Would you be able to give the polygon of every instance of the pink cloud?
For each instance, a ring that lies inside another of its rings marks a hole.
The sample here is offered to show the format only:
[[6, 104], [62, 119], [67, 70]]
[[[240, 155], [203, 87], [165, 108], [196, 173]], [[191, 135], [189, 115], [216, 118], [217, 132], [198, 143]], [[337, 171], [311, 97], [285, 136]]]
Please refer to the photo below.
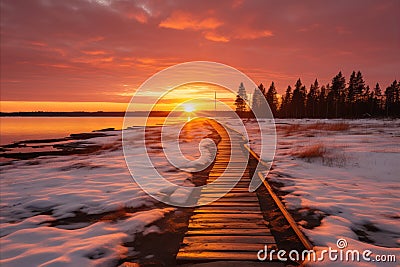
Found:
[[274, 35], [272, 31], [268, 30], [263, 30], [245, 29], [240, 29], [235, 35], [234, 37], [237, 39], [245, 39], [249, 40], [267, 37], [270, 37]]
[[200, 18], [196, 17], [193, 14], [181, 11], [175, 11], [166, 19], [160, 22], [159, 27], [166, 28], [181, 30], [189, 29], [192, 30], [204, 30], [215, 29], [223, 25], [223, 22], [215, 18], [210, 17], [208, 18]]
[[143, 13], [134, 13], [127, 16], [130, 18], [132, 18], [139, 22], [143, 24], [148, 22], [148, 18], [146, 14], [142, 12]]
[[104, 55], [108, 53], [106, 51], [98, 50], [92, 50], [90, 51], [83, 51], [81, 52], [87, 55], [96, 55], [94, 56], [99, 55]]
[[218, 42], [222, 42], [224, 43], [229, 42], [229, 38], [225, 36], [216, 34], [215, 32], [207, 32], [204, 34], [204, 38], [211, 41]]

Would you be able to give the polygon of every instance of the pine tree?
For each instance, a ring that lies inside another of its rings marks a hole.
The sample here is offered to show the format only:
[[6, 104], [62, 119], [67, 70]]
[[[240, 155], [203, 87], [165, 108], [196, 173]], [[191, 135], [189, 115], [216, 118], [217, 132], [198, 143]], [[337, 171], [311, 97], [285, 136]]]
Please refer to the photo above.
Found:
[[326, 106], [325, 104], [326, 111], [325, 116], [326, 118], [330, 118], [334, 116], [333, 107], [329, 108], [329, 106], [334, 105], [335, 101], [334, 97], [334, 93], [332, 92], [330, 84], [328, 83], [326, 86], [326, 96], [327, 94], [326, 101]]
[[390, 86], [386, 88], [385, 93], [386, 100], [385, 102], [386, 116], [400, 117], [400, 86], [396, 79]]
[[294, 111], [295, 114], [293, 115], [297, 118], [302, 118], [304, 115], [305, 107], [306, 91], [305, 86], [302, 85], [300, 78], [296, 81], [295, 88], [293, 92], [293, 95], [291, 103], [293, 105]]
[[316, 114], [316, 108], [318, 100], [317, 98], [319, 91], [319, 86], [318, 81], [319, 80], [315, 79], [314, 84], [313, 83], [310, 87], [309, 93], [307, 95], [306, 108], [307, 112], [307, 116], [310, 117], [314, 118]]
[[394, 97], [395, 103], [394, 114], [392, 114], [396, 117], [400, 117], [400, 82], [397, 82], [397, 80], [395, 80], [392, 85], [393, 87], [394, 85]]
[[244, 86], [242, 82], [241, 82], [239, 87], [237, 96], [235, 101], [236, 109], [237, 112], [242, 112], [247, 111], [247, 103], [246, 105], [247, 98], [247, 94]]
[[261, 83], [258, 87], [263, 96], [266, 97], [266, 90], [262, 83]]
[[278, 107], [278, 103], [277, 92], [275, 87], [274, 82], [272, 82], [268, 90], [266, 95], [266, 99], [271, 110], [274, 116], [276, 116]]
[[351, 115], [358, 117], [361, 115], [364, 115], [367, 111], [368, 109], [366, 108], [368, 99], [368, 97], [366, 93], [366, 87], [362, 75], [360, 71], [358, 71], [356, 75], [355, 82], [355, 89], [354, 93], [356, 105], [355, 106], [354, 114]]
[[236, 109], [237, 112], [243, 112], [247, 110], [246, 105], [246, 103], [242, 97], [238, 94], [235, 101]]
[[364, 92], [366, 88], [365, 87], [365, 83], [363, 79], [362, 75], [360, 71], [358, 71], [355, 80], [355, 88], [354, 95], [355, 93], [356, 102], [364, 100], [365, 92]]
[[368, 84], [365, 88], [364, 94], [363, 95], [363, 99], [361, 109], [362, 114], [365, 116], [371, 117], [372, 116], [373, 108], [373, 93], [370, 89], [369, 85]]
[[238, 90], [238, 94], [242, 99], [246, 101], [248, 100], [246, 90], [243, 84], [243, 82], [241, 82]]
[[347, 91], [348, 91], [346, 100], [347, 100], [348, 103], [351, 104], [355, 102], [356, 80], [356, 74], [354, 70], [351, 75], [349, 80], [348, 87]]
[[290, 85], [289, 85], [286, 90], [285, 94], [283, 98], [282, 103], [280, 110], [280, 114], [285, 118], [286, 118], [294, 115], [291, 112], [292, 91], [292, 89]]
[[382, 103], [382, 92], [379, 83], [376, 83], [376, 84], [373, 91], [373, 104], [374, 108], [373, 115], [381, 115]]
[[252, 107], [252, 111], [256, 113], [260, 110], [261, 102], [261, 95], [260, 91], [256, 88], [255, 88], [252, 96], [252, 100], [251, 103]]
[[320, 92], [318, 96], [318, 113], [317, 113], [319, 118], [323, 118], [327, 116], [326, 113], [326, 103], [327, 91], [325, 86], [323, 85], [321, 88]]
[[265, 89], [262, 83], [257, 87], [259, 88], [255, 88], [253, 95], [252, 102], [252, 108], [253, 112], [259, 116], [266, 116], [267, 108], [265, 105]]
[[340, 71], [332, 80], [332, 84], [331, 89], [332, 98], [335, 109], [334, 117], [335, 115], [336, 119], [339, 115], [339, 110], [344, 108], [344, 101], [346, 85], [345, 78]]
[[379, 83], [376, 83], [376, 86], [374, 88], [374, 96], [377, 97], [381, 97], [382, 95], [382, 93]]

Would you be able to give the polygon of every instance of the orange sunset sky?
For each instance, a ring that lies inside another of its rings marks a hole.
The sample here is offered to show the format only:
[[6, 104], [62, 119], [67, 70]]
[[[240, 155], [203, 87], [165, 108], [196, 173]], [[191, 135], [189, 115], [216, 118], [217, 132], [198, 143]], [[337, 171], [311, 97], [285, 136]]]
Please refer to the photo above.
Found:
[[[307, 88], [316, 77], [322, 84], [327, 84], [340, 69], [348, 79], [352, 70], [361, 70], [368, 84], [373, 87], [378, 81], [384, 89], [395, 79], [400, 79], [400, 15], [400, 1], [382, 1], [376, 0], [350, 1], [177, 1], [77, 0], [60, 1], [54, 0], [1, 0], [1, 111], [73, 111], [77, 110], [94, 111], [123, 111], [136, 89], [153, 74], [169, 66], [182, 62], [200, 60], [220, 62], [238, 69], [258, 83], [262, 82], [268, 87], [273, 80], [280, 94], [300, 77]], [[221, 98], [228, 97], [221, 92]]]

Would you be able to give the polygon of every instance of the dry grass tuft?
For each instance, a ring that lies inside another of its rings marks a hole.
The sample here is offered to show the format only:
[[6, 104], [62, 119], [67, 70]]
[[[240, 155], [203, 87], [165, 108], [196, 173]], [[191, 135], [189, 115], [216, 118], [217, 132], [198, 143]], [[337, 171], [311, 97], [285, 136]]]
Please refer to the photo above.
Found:
[[344, 131], [349, 130], [350, 127], [348, 123], [313, 123], [315, 124], [304, 125], [303, 130], [316, 130], [335, 131]]
[[326, 152], [326, 150], [323, 144], [314, 144], [316, 145], [311, 145], [313, 146], [303, 148], [302, 150], [294, 154], [296, 155], [294, 156], [305, 159], [315, 158], [319, 158], [317, 157], [323, 158]]
[[285, 134], [288, 135], [293, 132], [296, 132], [302, 129], [300, 129], [300, 124], [290, 124], [290, 125], [284, 128]]
[[301, 124], [292, 124], [284, 128], [284, 131], [287, 137], [289, 135], [292, 133], [303, 131], [317, 130], [320, 131], [345, 131], [350, 129], [350, 125], [347, 123], [339, 122], [341, 123], [325, 123], [320, 122], [316, 123], [299, 125]]
[[334, 124], [326, 124], [326, 125], [325, 129], [331, 131], [345, 131], [350, 129], [350, 125], [347, 123], [336, 123]]
[[319, 143], [307, 147], [303, 147], [297, 152], [292, 153], [293, 156], [300, 158], [308, 162], [312, 162], [315, 159], [320, 159], [322, 164], [326, 166], [333, 167], [342, 167], [346, 166], [347, 160], [347, 156], [343, 153], [333, 152], [332, 149], [327, 149], [323, 144]]

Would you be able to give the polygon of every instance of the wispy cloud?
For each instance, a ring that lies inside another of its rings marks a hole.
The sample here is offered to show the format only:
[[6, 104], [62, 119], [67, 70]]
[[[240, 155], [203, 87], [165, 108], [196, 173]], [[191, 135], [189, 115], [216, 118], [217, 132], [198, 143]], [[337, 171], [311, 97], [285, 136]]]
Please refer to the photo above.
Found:
[[89, 51], [83, 51], [81, 52], [87, 55], [93, 55], [95, 56], [100, 55], [104, 55], [108, 53], [106, 51], [98, 50], [91, 50]]
[[216, 42], [222, 42], [224, 43], [229, 42], [229, 38], [225, 36], [217, 34], [218, 33], [212, 32], [206, 32], [204, 35], [205, 39]]
[[179, 30], [183, 30], [187, 29], [194, 30], [204, 30], [215, 29], [223, 25], [223, 22], [215, 18], [211, 17], [201, 18], [202, 17], [197, 17], [193, 14], [187, 12], [181, 11], [175, 11], [166, 19], [159, 23], [159, 27], [163, 28], [167, 28]]
[[261, 38], [274, 36], [273, 32], [269, 30], [263, 30], [245, 29], [241, 29], [236, 33], [235, 38], [238, 39], [244, 39], [251, 40]]

